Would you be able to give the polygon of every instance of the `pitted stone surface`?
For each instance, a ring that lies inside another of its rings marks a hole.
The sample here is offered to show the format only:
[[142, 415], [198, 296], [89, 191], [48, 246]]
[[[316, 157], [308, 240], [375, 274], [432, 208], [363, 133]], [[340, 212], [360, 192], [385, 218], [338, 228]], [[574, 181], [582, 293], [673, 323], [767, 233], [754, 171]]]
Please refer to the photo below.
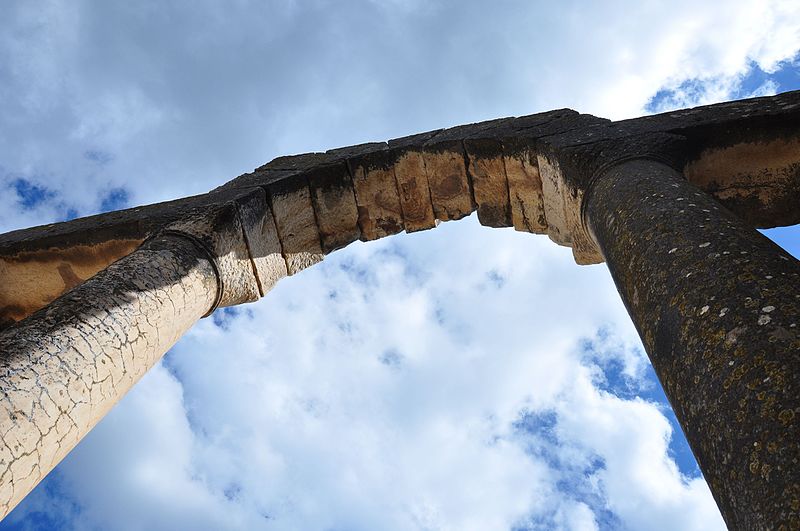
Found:
[[429, 185], [425, 169], [425, 165], [422, 153], [415, 151], [403, 151], [397, 158], [394, 167], [395, 175], [404, 222], [406, 232], [414, 232], [434, 228], [438, 222], [434, 215]]
[[346, 164], [342, 162], [323, 166], [309, 171], [308, 177], [315, 217], [318, 224], [322, 251], [326, 254], [343, 247], [359, 239], [361, 235], [358, 220], [358, 213], [353, 182]]
[[537, 157], [534, 150], [528, 147], [511, 151], [507, 150], [504, 154], [504, 160], [509, 190], [509, 196], [512, 222], [515, 230], [541, 234], [546, 233], [547, 227], [542, 186]]
[[238, 201], [239, 213], [243, 229], [246, 246], [250, 256], [261, 297], [271, 290], [279, 280], [285, 277], [288, 273], [273, 215], [267, 200], [266, 194], [261, 188], [247, 197]]
[[560, 245], [567, 246], [572, 245], [572, 235], [568, 227], [566, 208], [564, 197], [566, 187], [558, 158], [537, 155], [537, 164], [541, 181], [544, 209], [547, 222], [547, 234], [552, 241]]
[[472, 213], [474, 209], [470, 184], [467, 175], [465, 160], [465, 154], [462, 142], [455, 141], [444, 143], [439, 143], [426, 147], [423, 152], [423, 156], [430, 193], [431, 201], [435, 218], [442, 221], [455, 220], [460, 219]]
[[744, 220], [757, 227], [763, 228], [778, 225], [792, 225], [797, 221], [795, 214], [800, 203], [800, 127], [794, 126], [790, 132], [776, 131], [771, 136], [761, 135], [755, 139], [742, 139], [732, 142], [719, 142], [719, 148], [712, 143], [690, 158], [684, 169], [684, 173], [690, 182], [712, 194], [730, 209], [741, 213]]
[[479, 221], [482, 225], [492, 227], [506, 227], [511, 226], [511, 210], [509, 198], [509, 187], [503, 155], [503, 145], [501, 141], [496, 139], [468, 139], [463, 142], [468, 157], [469, 169]]
[[588, 222], [603, 251], [617, 287], [638, 330], [655, 369], [728, 526], [733, 529], [796, 529], [800, 524], [800, 328], [800, 263], [664, 164], [639, 160], [616, 166], [593, 184], [586, 207]]
[[93, 244], [53, 247], [31, 251], [24, 251], [0, 258], [0, 329], [24, 318], [95, 274], [114, 261], [130, 253], [142, 243], [142, 239], [134, 238], [130, 239], [120, 238]]

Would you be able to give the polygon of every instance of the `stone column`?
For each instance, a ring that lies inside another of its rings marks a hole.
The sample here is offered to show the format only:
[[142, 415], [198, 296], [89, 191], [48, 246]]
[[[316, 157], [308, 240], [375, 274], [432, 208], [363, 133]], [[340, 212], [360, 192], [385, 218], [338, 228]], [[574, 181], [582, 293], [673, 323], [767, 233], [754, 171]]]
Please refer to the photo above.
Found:
[[657, 374], [728, 526], [733, 529], [800, 529], [800, 309], [800, 263], [683, 178], [681, 174], [661, 162], [640, 159], [623, 162], [606, 171], [592, 183], [583, 205], [586, 225], [602, 251], [619, 292], [637, 328]]
[[287, 272], [264, 191], [259, 189], [238, 193], [235, 199], [212, 206], [186, 211], [184, 219], [172, 223], [132, 253], [113, 264], [22, 321], [0, 333], [0, 520], [58, 463], [195, 322], [218, 307], [255, 301]]
[[0, 504], [0, 517], [5, 516], [80, 440], [192, 325], [212, 308], [219, 299], [219, 280], [214, 259], [192, 235], [168, 233], [151, 240], [135, 251], [0, 335]]

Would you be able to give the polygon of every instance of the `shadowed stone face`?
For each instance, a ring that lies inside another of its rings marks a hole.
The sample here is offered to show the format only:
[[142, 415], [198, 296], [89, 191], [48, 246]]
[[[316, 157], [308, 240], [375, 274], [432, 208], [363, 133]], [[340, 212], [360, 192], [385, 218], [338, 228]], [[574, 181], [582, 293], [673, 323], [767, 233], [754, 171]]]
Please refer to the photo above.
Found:
[[395, 177], [394, 165], [386, 161], [381, 153], [370, 156], [364, 156], [351, 163], [358, 213], [358, 222], [362, 240], [367, 241], [402, 232], [403, 228], [403, 217], [400, 198]]
[[0, 321], [0, 327], [20, 320], [49, 303], [59, 296], [97, 273], [109, 264], [133, 251], [142, 243], [142, 239], [116, 239], [89, 245], [79, 245], [64, 247], [53, 247], [37, 250], [20, 252], [13, 255], [0, 257], [0, 276], [4, 281], [0, 293]]
[[524, 148], [518, 152], [505, 153], [504, 160], [509, 190], [509, 196], [512, 222], [515, 230], [540, 234], [545, 233], [547, 229], [547, 221], [545, 216], [542, 184], [536, 155], [534, 150]]
[[800, 136], [793, 130], [791, 134], [715, 147], [708, 146], [686, 165], [684, 171], [686, 178], [697, 186], [711, 193], [731, 210], [740, 212], [744, 220], [757, 227], [767, 227], [784, 224], [790, 225], [796, 222], [793, 212], [800, 203], [800, 162], [797, 157], [800, 152]]
[[506, 227], [511, 226], [511, 211], [509, 197], [509, 188], [504, 160], [502, 143], [496, 139], [468, 140], [463, 143], [468, 156], [468, 169], [470, 174], [479, 221], [485, 226], [498, 227]]
[[602, 249], [617, 287], [639, 332], [654, 367], [728, 525], [735, 529], [796, 528], [800, 523], [800, 366], [800, 263], [668, 167], [653, 161], [631, 161], [614, 168], [593, 185], [586, 208], [589, 223]]

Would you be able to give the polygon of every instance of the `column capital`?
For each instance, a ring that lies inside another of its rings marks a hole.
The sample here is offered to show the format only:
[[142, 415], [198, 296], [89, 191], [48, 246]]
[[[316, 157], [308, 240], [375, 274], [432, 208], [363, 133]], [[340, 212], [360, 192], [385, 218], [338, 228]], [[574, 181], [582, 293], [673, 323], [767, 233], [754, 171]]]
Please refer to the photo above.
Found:
[[153, 237], [168, 235], [187, 238], [205, 253], [213, 265], [217, 278], [217, 292], [215, 300], [207, 315], [211, 314], [216, 308], [256, 301], [267, 292], [287, 271], [271, 210], [263, 188], [254, 188], [231, 199], [215, 204], [195, 208], [186, 213], [184, 218], [168, 225]]

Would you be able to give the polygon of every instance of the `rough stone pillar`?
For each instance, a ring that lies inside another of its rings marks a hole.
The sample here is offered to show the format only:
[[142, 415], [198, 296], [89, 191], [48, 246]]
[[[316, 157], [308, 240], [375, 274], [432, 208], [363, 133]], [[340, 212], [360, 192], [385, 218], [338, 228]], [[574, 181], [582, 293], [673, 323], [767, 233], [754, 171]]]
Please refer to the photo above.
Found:
[[264, 190], [252, 190], [220, 204], [187, 210], [183, 218], [167, 226], [134, 251], [33, 314], [0, 333], [0, 519], [5, 515], [54, 467], [197, 320], [221, 306], [228, 306], [257, 300], [287, 273]]
[[800, 263], [687, 181], [680, 174], [663, 163], [647, 160], [631, 160], [610, 168], [592, 184], [583, 206], [587, 226], [601, 249], [619, 291], [641, 337], [658, 376], [728, 526], [733, 529], [800, 529], [800, 298]]
[[140, 248], [0, 335], [0, 517], [6, 515], [79, 441], [197, 320], [211, 309], [219, 297], [217, 269], [202, 244], [191, 236], [171, 233], [150, 240]]

